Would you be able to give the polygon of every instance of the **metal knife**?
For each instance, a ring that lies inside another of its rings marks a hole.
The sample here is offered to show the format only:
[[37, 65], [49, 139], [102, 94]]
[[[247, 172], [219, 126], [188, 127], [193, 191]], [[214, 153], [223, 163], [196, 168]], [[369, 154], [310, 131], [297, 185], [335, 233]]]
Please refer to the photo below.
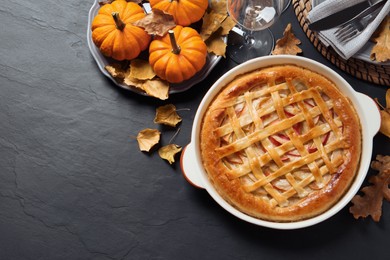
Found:
[[346, 22], [353, 18], [360, 13], [374, 4], [372, 2], [378, 3], [383, 1], [385, 0], [375, 1], [371, 1], [373, 0], [369, 1], [365, 1], [347, 8], [335, 13], [328, 16], [324, 18], [309, 24], [308, 28], [313, 31], [318, 31], [330, 29]]

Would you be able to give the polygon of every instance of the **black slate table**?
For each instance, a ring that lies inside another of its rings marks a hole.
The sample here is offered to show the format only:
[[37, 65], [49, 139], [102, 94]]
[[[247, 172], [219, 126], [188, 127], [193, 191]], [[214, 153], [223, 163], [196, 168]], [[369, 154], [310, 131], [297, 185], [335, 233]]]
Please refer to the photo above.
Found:
[[[308, 228], [289, 231], [275, 230], [256, 226], [237, 219], [218, 206], [205, 191], [194, 188], [183, 178], [178, 162], [172, 165], [161, 159], [155, 151], [149, 154], [140, 152], [134, 136], [144, 128], [159, 128], [162, 132], [161, 145], [167, 144], [177, 130], [156, 126], [153, 122], [156, 107], [170, 103], [183, 110], [178, 113], [184, 118], [174, 142], [182, 147], [189, 143], [193, 118], [204, 94], [221, 75], [236, 65], [228, 59], [222, 59], [207, 79], [185, 92], [173, 95], [166, 101], [160, 101], [118, 88], [99, 71], [87, 47], [87, 14], [94, 1], [54, 0], [33, 1], [22, 0], [3, 2], [0, 11], [0, 77], [1, 81], [0, 108], [0, 259], [390, 259], [389, 243], [390, 229], [390, 203], [384, 202], [382, 220], [376, 224], [370, 218], [355, 220], [346, 208], [325, 222]], [[366, 83], [342, 72], [318, 53], [303, 33], [291, 6], [272, 28], [276, 38], [280, 38], [287, 23], [291, 23], [295, 34], [302, 42], [303, 56], [319, 61], [340, 73], [357, 91], [376, 97], [383, 103], [387, 87]], [[378, 154], [390, 154], [389, 139], [379, 133], [374, 140], [373, 158]]]

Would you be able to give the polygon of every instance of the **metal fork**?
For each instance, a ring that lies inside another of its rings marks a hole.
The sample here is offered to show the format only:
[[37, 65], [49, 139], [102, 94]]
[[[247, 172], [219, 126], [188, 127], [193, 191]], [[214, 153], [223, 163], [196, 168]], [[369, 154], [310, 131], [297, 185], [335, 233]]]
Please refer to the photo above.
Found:
[[376, 17], [381, 10], [381, 7], [387, 2], [385, 1], [379, 2], [373, 5], [346, 23], [340, 26], [335, 32], [335, 36], [339, 42], [343, 44], [347, 42], [360, 34]]

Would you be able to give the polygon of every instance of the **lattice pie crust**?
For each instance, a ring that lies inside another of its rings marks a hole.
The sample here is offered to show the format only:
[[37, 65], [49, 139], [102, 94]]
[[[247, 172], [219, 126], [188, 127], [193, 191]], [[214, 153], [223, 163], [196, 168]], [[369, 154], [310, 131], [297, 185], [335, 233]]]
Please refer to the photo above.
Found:
[[359, 164], [361, 149], [361, 132], [359, 120], [351, 103], [330, 80], [312, 71], [293, 65], [284, 65], [265, 68], [241, 75], [225, 86], [211, 103], [207, 110], [202, 122], [200, 135], [201, 153], [203, 164], [213, 185], [221, 196], [240, 211], [258, 218], [278, 222], [296, 221], [313, 217], [325, 211], [335, 204], [348, 189], [353, 181]]

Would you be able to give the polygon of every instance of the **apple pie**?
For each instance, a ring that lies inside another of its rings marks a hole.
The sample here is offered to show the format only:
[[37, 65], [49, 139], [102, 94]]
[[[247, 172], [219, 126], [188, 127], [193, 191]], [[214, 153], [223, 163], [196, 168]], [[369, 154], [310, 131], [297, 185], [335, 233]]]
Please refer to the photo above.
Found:
[[322, 213], [334, 205], [347, 191], [354, 179], [359, 165], [361, 150], [361, 131], [359, 119], [351, 102], [337, 87], [331, 80], [311, 70], [294, 65], [286, 64], [259, 69], [239, 76], [225, 86], [210, 103], [202, 120], [200, 132], [200, 146], [202, 163], [212, 184], [220, 195], [228, 202], [242, 212], [260, 219], [277, 222], [291, 222], [311, 218]]

